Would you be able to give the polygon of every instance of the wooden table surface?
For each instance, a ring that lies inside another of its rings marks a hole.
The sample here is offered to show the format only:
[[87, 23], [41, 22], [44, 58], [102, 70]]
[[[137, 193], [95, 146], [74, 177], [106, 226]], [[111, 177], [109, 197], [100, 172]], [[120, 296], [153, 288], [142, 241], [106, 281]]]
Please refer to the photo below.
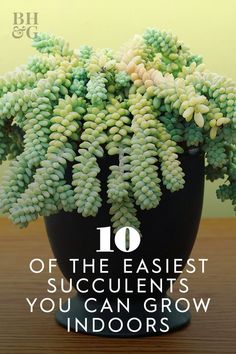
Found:
[[[0, 328], [0, 354], [9, 354], [96, 353], [177, 353], [181, 354], [236, 353], [236, 259], [235, 255], [236, 247], [236, 219], [212, 219], [202, 220], [197, 240], [192, 254], [193, 258], [204, 257], [209, 259], [205, 276], [195, 272], [190, 281], [190, 290], [186, 297], [212, 297], [211, 303], [207, 313], [192, 313], [192, 322], [187, 328], [171, 334], [153, 337], [126, 339], [119, 339], [107, 338], [70, 333], [55, 323], [53, 313], [47, 314], [40, 311], [30, 313], [27, 306], [25, 297], [43, 299], [47, 294], [45, 290], [48, 273], [43, 273], [36, 275], [29, 272], [28, 264], [32, 258], [41, 258], [45, 260], [53, 257], [47, 239], [42, 220], [33, 223], [27, 229], [21, 230], [11, 224], [8, 220], [1, 218], [0, 223]], [[58, 299], [60, 293], [50, 297]]]

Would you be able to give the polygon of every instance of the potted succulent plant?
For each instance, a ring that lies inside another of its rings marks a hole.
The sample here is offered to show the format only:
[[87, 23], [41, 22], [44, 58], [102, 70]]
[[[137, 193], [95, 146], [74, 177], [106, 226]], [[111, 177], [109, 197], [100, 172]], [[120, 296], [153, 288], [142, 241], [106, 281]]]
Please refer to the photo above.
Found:
[[[68, 258], [98, 259], [98, 239], [94, 236], [97, 228], [112, 225], [115, 232], [122, 227], [132, 226], [142, 234], [141, 246], [132, 255], [135, 268], [143, 257], [148, 265], [155, 256], [163, 265], [166, 259], [182, 258], [184, 266], [193, 246], [200, 220], [205, 176], [212, 181], [218, 178], [225, 178], [216, 195], [222, 200], [230, 199], [235, 208], [236, 202], [236, 87], [231, 80], [210, 72], [205, 67], [200, 56], [192, 54], [186, 46], [170, 33], [150, 28], [142, 35], [136, 36], [116, 54], [110, 49], [96, 50], [86, 45], [77, 50], [71, 50], [64, 39], [46, 34], [37, 34], [32, 43], [39, 53], [22, 66], [0, 78], [0, 160], [10, 159], [11, 163], [0, 189], [0, 210], [16, 224], [23, 228], [40, 216], [44, 216], [51, 245], [65, 278], [72, 278], [75, 287], [81, 271], [72, 274]], [[70, 314], [59, 312], [56, 317], [62, 325], [66, 325], [66, 317], [93, 317], [84, 308], [85, 295], [74, 297]], [[121, 265], [125, 256], [118, 250], [109, 255], [111, 276], [122, 278]], [[189, 322], [189, 314], [178, 313], [173, 309], [172, 314], [166, 313], [172, 330]], [[130, 296], [132, 300], [131, 315], [141, 312], [143, 323], [147, 316], [140, 308], [143, 295], [135, 292]], [[98, 303], [98, 309], [106, 296], [112, 303], [114, 299], [106, 282]], [[167, 274], [163, 272], [151, 276], [157, 279], [164, 278], [163, 294], [156, 297], [158, 302], [168, 289]], [[130, 336], [135, 334], [123, 329], [118, 334], [105, 329], [97, 334]], [[128, 296], [124, 283], [119, 290], [119, 298]], [[96, 271], [86, 275], [90, 282], [101, 274]], [[132, 274], [129, 279], [133, 288], [136, 287], [137, 275]], [[114, 314], [101, 314], [107, 321]], [[139, 330], [138, 335], [148, 334], [143, 328]], [[160, 318], [160, 312], [156, 311], [155, 317]], [[204, 169], [204, 157], [208, 165]], [[95, 294], [90, 288], [90, 297]], [[89, 326], [87, 332], [94, 333]], [[172, 269], [168, 276], [174, 276]], [[127, 313], [122, 314], [128, 320]]]

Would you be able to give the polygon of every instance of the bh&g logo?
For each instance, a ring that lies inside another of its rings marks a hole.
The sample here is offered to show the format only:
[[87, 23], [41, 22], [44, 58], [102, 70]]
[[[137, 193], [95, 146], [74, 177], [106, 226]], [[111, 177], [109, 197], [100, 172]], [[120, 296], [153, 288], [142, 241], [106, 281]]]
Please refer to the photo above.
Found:
[[13, 15], [13, 27], [12, 34], [13, 38], [18, 39], [22, 38], [25, 34], [28, 38], [33, 38], [37, 32], [38, 24], [38, 13], [36, 12], [28, 12], [24, 13], [20, 12], [14, 12]]

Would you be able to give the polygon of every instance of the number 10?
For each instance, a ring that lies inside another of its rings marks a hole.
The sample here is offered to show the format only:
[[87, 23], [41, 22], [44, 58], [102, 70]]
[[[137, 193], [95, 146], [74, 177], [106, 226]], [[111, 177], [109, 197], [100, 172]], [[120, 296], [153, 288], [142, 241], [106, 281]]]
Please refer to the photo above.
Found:
[[[126, 226], [128, 227], [123, 227], [118, 230], [115, 235], [114, 241], [116, 246], [120, 251], [125, 252], [131, 252], [137, 249], [140, 243], [141, 239], [141, 237], [138, 231], [132, 227]], [[111, 249], [111, 227], [101, 227], [96, 229], [100, 231], [100, 249], [97, 250], [97, 252], [113, 252], [115, 251]]]

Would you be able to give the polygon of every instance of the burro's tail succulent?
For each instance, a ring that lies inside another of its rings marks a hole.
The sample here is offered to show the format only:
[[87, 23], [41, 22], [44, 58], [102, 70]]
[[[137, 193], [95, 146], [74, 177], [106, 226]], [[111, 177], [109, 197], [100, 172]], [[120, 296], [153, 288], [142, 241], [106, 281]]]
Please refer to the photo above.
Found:
[[[21, 227], [41, 216], [48, 216], [62, 210], [69, 211], [76, 210], [84, 216], [95, 216], [104, 202], [101, 198], [100, 162], [107, 155], [112, 162], [107, 182], [107, 202], [110, 206], [111, 221], [115, 230], [123, 226], [132, 226], [138, 229], [140, 225], [137, 215], [137, 208], [146, 210], [158, 207], [164, 188], [174, 193], [184, 187], [185, 179], [178, 156], [196, 147], [205, 153], [207, 163], [205, 176], [212, 181], [218, 178], [224, 179], [216, 195], [222, 200], [230, 199], [236, 211], [236, 87], [232, 80], [208, 71], [205, 67], [200, 56], [192, 54], [187, 47], [169, 32], [148, 28], [143, 35], [137, 35], [117, 53], [109, 49], [97, 50], [88, 46], [82, 46], [77, 50], [72, 50], [63, 38], [41, 33], [35, 36], [33, 43], [38, 52], [24, 65], [0, 78], [0, 161], [12, 160], [0, 187], [0, 211]], [[72, 168], [72, 177], [70, 182], [65, 176], [67, 168]]]

